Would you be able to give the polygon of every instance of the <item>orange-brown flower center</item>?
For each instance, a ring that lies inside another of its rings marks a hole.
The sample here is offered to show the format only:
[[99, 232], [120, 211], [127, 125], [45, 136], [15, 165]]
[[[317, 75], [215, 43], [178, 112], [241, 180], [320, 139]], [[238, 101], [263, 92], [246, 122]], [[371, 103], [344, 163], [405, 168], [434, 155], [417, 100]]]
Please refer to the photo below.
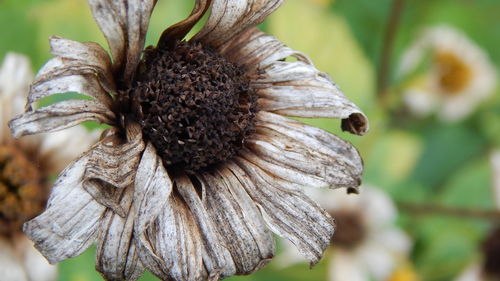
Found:
[[38, 168], [20, 149], [13, 145], [0, 145], [0, 235], [8, 236], [20, 231], [23, 223], [40, 213], [44, 207], [48, 193], [44, 184], [42, 174]]
[[332, 238], [332, 247], [340, 247], [346, 249], [351, 249], [361, 244], [365, 237], [366, 233], [365, 225], [363, 223], [361, 215], [359, 212], [346, 210], [345, 211], [341, 210], [342, 211], [334, 211], [330, 213], [335, 220], [337, 226], [334, 234]]
[[453, 95], [458, 93], [463, 90], [467, 87], [471, 81], [473, 76], [473, 71], [466, 62], [455, 54], [450, 52], [443, 51], [437, 52], [434, 59], [436, 64], [439, 77], [439, 85], [442, 90], [445, 94]]

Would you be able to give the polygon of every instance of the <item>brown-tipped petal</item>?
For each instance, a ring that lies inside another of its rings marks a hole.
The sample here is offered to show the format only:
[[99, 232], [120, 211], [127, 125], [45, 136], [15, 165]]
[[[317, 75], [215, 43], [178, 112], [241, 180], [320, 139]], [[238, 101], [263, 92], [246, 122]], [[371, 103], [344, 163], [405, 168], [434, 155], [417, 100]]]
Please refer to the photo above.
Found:
[[150, 227], [138, 237], [137, 244], [139, 251], [138, 250], [143, 265], [155, 275], [162, 280], [187, 281], [206, 280], [206, 272], [203, 264], [202, 239], [197, 226], [190, 211], [183, 201], [175, 195], [172, 195], [166, 199], [167, 203], [158, 217]]
[[52, 192], [48, 202], [47, 208], [42, 214], [30, 221], [24, 224], [23, 230], [34, 243], [36, 248], [45, 256], [50, 263], [57, 263], [65, 259], [73, 257], [78, 255], [94, 242], [99, 233], [99, 226], [105, 211], [105, 207], [94, 200], [90, 194], [83, 190], [82, 183], [82, 179], [88, 159], [88, 154], [85, 154], [67, 167], [59, 176], [54, 184]]
[[123, 83], [129, 83], [133, 76], [141, 55], [150, 18], [153, 8], [157, 0], [143, 0], [139, 1], [131, 0], [116, 1], [102, 0], [88, 0], [91, 9], [94, 17], [100, 28], [107, 40], [113, 56], [115, 72], [116, 71], [123, 75]]
[[175, 177], [175, 180], [177, 190], [193, 215], [194, 219], [199, 227], [203, 245], [203, 261], [210, 276], [216, 275], [221, 279], [235, 274], [236, 270], [234, 262], [229, 251], [228, 247], [220, 236], [216, 229], [216, 225], [209, 216], [202, 202], [202, 200], [198, 194], [196, 188], [203, 189], [199, 192], [206, 192], [206, 187], [194, 186], [190, 179], [185, 176]]
[[247, 29], [255, 26], [262, 22], [265, 18], [282, 4], [285, 0], [254, 0], [244, 1], [222, 0], [212, 0], [211, 13], [205, 25], [200, 32], [193, 37], [193, 40], [200, 41], [216, 49], [217, 49], [236, 36]]
[[291, 241], [307, 259], [309, 259], [312, 265], [316, 264], [322, 256], [324, 251], [328, 247], [335, 228], [335, 223], [332, 217], [314, 202], [310, 199], [299, 189], [293, 189], [289, 188], [286, 182], [273, 177], [257, 166], [237, 156], [234, 163], [229, 163], [228, 167], [242, 183], [247, 192], [259, 207], [265, 221], [273, 232], [282, 237]]
[[255, 204], [246, 192], [236, 177], [228, 169], [218, 169], [218, 172], [208, 173], [204, 173], [197, 178], [205, 184], [204, 193], [203, 204], [211, 220], [218, 226], [217, 230], [224, 243], [230, 252], [236, 267], [236, 275], [242, 275], [249, 274], [259, 269], [266, 264], [274, 255], [274, 240]]
[[134, 190], [132, 186], [126, 189], [120, 204], [126, 208], [126, 214], [123, 218], [108, 208], [101, 224], [101, 233], [99, 241], [97, 244], [96, 259], [96, 269], [104, 276], [106, 280], [137, 280], [144, 271], [144, 267], [140, 261], [137, 253], [133, 235], [134, 220], [137, 212], [132, 203]]
[[189, 17], [171, 26], [163, 32], [158, 43], [158, 47], [165, 47], [172, 44], [177, 40], [182, 40], [193, 27], [203, 16], [211, 4], [212, 0], [196, 0], [195, 5]]
[[95, 121], [99, 123], [109, 124], [113, 124], [115, 116], [109, 109], [99, 102], [91, 100], [67, 100], [38, 109], [33, 111], [29, 111], [15, 118], [9, 122], [9, 127], [11, 128], [13, 136], [16, 138], [27, 135], [57, 131], [74, 126], [85, 121]]
[[[252, 86], [256, 89], [259, 97], [259, 105], [262, 110], [271, 111], [282, 115], [299, 117], [314, 118], [324, 117], [342, 119], [342, 129], [358, 135], [364, 135], [368, 130], [368, 122], [367, 118], [356, 105], [349, 101], [326, 73], [318, 71], [307, 56], [301, 52], [295, 51], [287, 47], [278, 40], [255, 29], [251, 29], [229, 43], [224, 49], [224, 53], [230, 60], [243, 64], [248, 68]], [[284, 61], [288, 57], [295, 57], [298, 61], [290, 62]]]
[[162, 211], [172, 191], [172, 182], [167, 172], [162, 163], [161, 159], [156, 153], [154, 146], [149, 142], [144, 152], [140, 163], [138, 167], [134, 185], [135, 187], [134, 200], [134, 204], [138, 212], [135, 223], [134, 229], [137, 236], [139, 236], [156, 218]]
[[[362, 160], [357, 150], [349, 143], [323, 130], [267, 112], [259, 112], [256, 128], [256, 133], [246, 141], [246, 145], [255, 155], [243, 154], [246, 159], [257, 164], [269, 166], [268, 172], [293, 182], [293, 178], [287, 177], [289, 170], [298, 175], [307, 175], [327, 184], [325, 187], [355, 187], [360, 186], [363, 168]], [[307, 181], [296, 183], [311, 185], [314, 181], [310, 181], [304, 176]]]

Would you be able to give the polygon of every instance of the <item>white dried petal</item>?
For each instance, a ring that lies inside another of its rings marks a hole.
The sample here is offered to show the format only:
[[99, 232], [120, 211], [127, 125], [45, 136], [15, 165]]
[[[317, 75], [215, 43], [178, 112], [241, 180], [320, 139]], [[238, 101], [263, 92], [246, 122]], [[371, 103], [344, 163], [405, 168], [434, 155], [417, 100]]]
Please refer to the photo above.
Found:
[[221, 0], [212, 0], [211, 13], [206, 23], [200, 32], [194, 36], [193, 40], [200, 41], [207, 45], [217, 49], [236, 36], [247, 29], [255, 26], [262, 22], [265, 18], [282, 4], [285, 0], [255, 0], [243, 1]]
[[289, 188], [288, 184], [282, 180], [277, 179], [268, 174], [257, 166], [237, 156], [234, 164], [229, 162], [228, 167], [236, 176], [241, 181], [247, 192], [260, 208], [263, 217], [271, 230], [281, 237], [290, 240], [307, 259], [309, 259], [312, 265], [316, 264], [322, 256], [324, 251], [328, 247], [335, 228], [335, 223], [332, 217], [327, 213], [317, 204], [304, 194], [301, 190]]
[[137, 174], [135, 178], [134, 204], [137, 211], [137, 214], [134, 229], [137, 237], [138, 236], [143, 233], [146, 228], [155, 220], [162, 211], [167, 202], [167, 198], [171, 195], [173, 185], [167, 172], [163, 165], [162, 160], [157, 154], [154, 146], [149, 142], [144, 151], [140, 164], [137, 169]]
[[230, 252], [236, 267], [236, 275], [244, 275], [249, 274], [259, 269], [269, 262], [274, 255], [274, 240], [255, 204], [246, 192], [236, 177], [228, 169], [220, 169], [214, 174], [204, 173], [197, 177], [204, 185], [204, 196], [202, 202], [211, 220], [217, 225], [222, 226], [217, 229], [219, 235]]
[[132, 203], [134, 194], [135, 193], [131, 185], [124, 193], [121, 204], [126, 210], [126, 215], [122, 217], [117, 214], [110, 209], [107, 210], [101, 225], [101, 234], [98, 240], [96, 255], [96, 269], [103, 274], [106, 280], [137, 280], [145, 269], [139, 259], [133, 235], [133, 228], [137, 212]]
[[141, 260], [145, 267], [162, 280], [187, 281], [191, 281], [206, 280], [207, 274], [203, 263], [202, 252], [202, 239], [197, 226], [190, 211], [183, 201], [176, 196], [171, 195], [161, 213], [152, 225], [138, 237], [137, 244]]
[[101, 103], [93, 100], [67, 100], [38, 109], [33, 111], [29, 111], [15, 118], [8, 123], [12, 131], [12, 135], [16, 138], [27, 135], [50, 132], [61, 130], [74, 126], [85, 121], [95, 121], [99, 123], [109, 124], [113, 124], [115, 117], [114, 113]]
[[140, 58], [144, 44], [147, 29], [153, 8], [157, 0], [144, 0], [140, 1], [130, 0], [118, 1], [96, 0], [88, 0], [91, 9], [94, 17], [107, 40], [113, 56], [115, 70], [122, 74], [123, 82], [130, 83]]
[[[231, 60], [242, 64], [248, 67], [252, 76], [251, 83], [252, 87], [257, 90], [261, 110], [274, 112], [282, 115], [311, 118], [336, 118], [343, 119], [342, 128], [358, 135], [364, 135], [368, 130], [368, 121], [366, 117], [356, 105], [349, 101], [326, 73], [318, 71], [307, 56], [301, 52], [295, 51], [287, 47], [275, 38], [255, 29], [251, 29], [228, 43], [224, 50], [226, 56]], [[298, 60], [294, 62], [283, 61], [288, 57], [294, 57]]]
[[300, 184], [311, 185], [316, 182], [326, 183], [323, 187], [355, 187], [360, 186], [363, 168], [362, 160], [357, 150], [349, 143], [323, 130], [264, 111], [257, 113], [256, 133], [246, 140], [246, 146], [256, 155], [254, 156], [243, 153], [245, 159], [255, 163], [263, 163], [268, 162], [272, 168], [268, 171], [290, 181], [294, 178], [287, 177], [291, 170], [297, 177], [304, 175], [305, 182], [296, 182]]
[[92, 196], [85, 191], [82, 186], [82, 181], [86, 164], [88, 160], [88, 153], [68, 166], [59, 176], [54, 184], [52, 192], [48, 201], [47, 209], [40, 215], [24, 224], [23, 230], [28, 237], [35, 243], [35, 247], [46, 257], [49, 262], [53, 264], [80, 254], [95, 241], [99, 233], [99, 226], [105, 211], [105, 207], [93, 200]]
[[[202, 201], [189, 178], [185, 176], [181, 176], [174, 179], [177, 189], [182, 198], [190, 210], [199, 228], [203, 247], [203, 261], [210, 276], [215, 274], [221, 279], [235, 274], [236, 268], [233, 260], [227, 246], [217, 232], [215, 223], [210, 219], [206, 209], [203, 205]], [[201, 189], [206, 191], [206, 186]]]

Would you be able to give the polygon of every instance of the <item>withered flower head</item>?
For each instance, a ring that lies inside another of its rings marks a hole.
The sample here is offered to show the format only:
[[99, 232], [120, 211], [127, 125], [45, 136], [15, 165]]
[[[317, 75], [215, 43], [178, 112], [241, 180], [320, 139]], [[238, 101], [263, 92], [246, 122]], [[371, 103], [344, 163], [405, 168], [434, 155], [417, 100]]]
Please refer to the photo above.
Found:
[[[54, 57], [40, 70], [32, 86], [24, 114], [11, 121], [10, 126], [15, 137], [64, 129], [85, 121], [92, 120], [110, 125], [96, 144], [63, 171], [55, 183], [45, 212], [25, 225], [24, 230], [50, 262], [55, 263], [80, 254], [91, 244], [97, 243], [97, 268], [107, 280], [135, 280], [147, 269], [163, 280], [217, 280], [236, 274], [248, 274], [264, 266], [274, 256], [274, 242], [271, 232], [292, 241], [313, 264], [320, 259], [334, 232], [334, 220], [302, 191], [302, 187], [357, 187], [361, 181], [362, 162], [358, 153], [350, 144], [329, 133], [282, 116], [341, 118], [343, 130], [362, 135], [368, 128], [366, 116], [345, 97], [327, 75], [316, 70], [307, 56], [285, 46], [276, 39], [254, 28], [282, 4], [283, 0], [197, 0], [190, 16], [164, 31], [156, 47], [142, 49], [150, 16], [156, 0], [124, 1], [88, 0], [92, 12], [108, 42], [112, 57], [96, 43], [81, 43], [57, 37], [50, 38]], [[35, 110], [31, 104], [45, 97], [68, 91], [81, 93], [90, 99], [67, 100]], [[184, 42], [184, 37], [209, 8], [211, 12], [205, 25], [193, 38]], [[295, 57], [297, 61], [287, 61], [287, 57]]]
[[[11, 139], [7, 123], [10, 118], [23, 112], [23, 107], [33, 76], [29, 60], [20, 54], [8, 53], [0, 69], [0, 276], [0, 280], [35, 281], [45, 281], [56, 280], [56, 268], [48, 264], [44, 257], [40, 255], [33, 245], [22, 232], [22, 224], [43, 212], [50, 188], [49, 181], [51, 175], [59, 171], [73, 158], [90, 146], [85, 129], [78, 127], [48, 135], [32, 136], [19, 140]], [[67, 150], [67, 146], [72, 146], [71, 150]]]

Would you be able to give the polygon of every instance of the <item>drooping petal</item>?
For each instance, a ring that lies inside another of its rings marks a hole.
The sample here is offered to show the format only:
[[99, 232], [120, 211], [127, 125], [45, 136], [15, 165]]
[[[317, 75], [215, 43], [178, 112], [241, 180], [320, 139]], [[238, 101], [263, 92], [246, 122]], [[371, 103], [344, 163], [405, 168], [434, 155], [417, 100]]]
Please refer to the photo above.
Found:
[[93, 100], [67, 100], [32, 111], [29, 111], [15, 118], [8, 123], [12, 131], [12, 135], [17, 138], [27, 135], [57, 131], [74, 126], [85, 121], [95, 121], [99, 123], [109, 124], [113, 124], [115, 117], [114, 113], [101, 103]]
[[200, 41], [207, 45], [217, 49], [224, 44], [247, 29], [255, 26], [262, 22], [265, 18], [282, 4], [285, 0], [257, 0], [243, 1], [221, 0], [212, 0], [211, 13], [205, 25], [199, 33], [194, 36], [193, 40]]
[[168, 46], [175, 42], [177, 40], [182, 40], [193, 27], [201, 18], [205, 13], [211, 4], [212, 0], [196, 0], [195, 5], [189, 17], [188, 17], [182, 21], [175, 24], [171, 26], [163, 32], [160, 38], [158, 45], [160, 48]]
[[[368, 120], [358, 107], [349, 101], [326, 73], [318, 71], [307, 56], [300, 52], [292, 50], [275, 38], [255, 29], [251, 29], [227, 44], [223, 52], [228, 59], [245, 65], [248, 69], [252, 87], [256, 89], [259, 97], [259, 105], [262, 110], [269, 111], [288, 116], [315, 118], [321, 117], [342, 119], [342, 129], [360, 135], [365, 134], [368, 130]], [[290, 62], [284, 60], [289, 57], [295, 57], [298, 61]]]
[[[323, 130], [267, 112], [258, 112], [257, 117], [256, 132], [250, 139], [246, 140], [246, 146], [256, 155], [242, 153], [247, 160], [269, 166], [268, 172], [287, 180], [292, 181], [297, 178], [296, 183], [313, 186], [319, 184], [319, 187], [356, 187], [360, 185], [363, 168], [363, 163], [357, 150], [349, 143]], [[289, 178], [289, 173], [296, 175]]]
[[228, 169], [220, 169], [216, 172], [212, 173], [204, 173], [197, 177], [203, 185], [204, 189], [204, 197], [202, 201], [206, 211], [211, 220], [217, 225], [222, 226], [217, 228], [219, 235], [230, 252], [236, 267], [236, 275], [242, 275], [249, 274], [261, 268], [270, 261], [274, 254], [274, 240], [255, 204], [243, 188], [237, 178]]
[[131, 185], [125, 191], [120, 203], [126, 210], [126, 215], [123, 217], [117, 214], [110, 209], [107, 210], [101, 225], [101, 235], [98, 241], [96, 255], [96, 269], [104, 275], [107, 280], [137, 280], [145, 269], [139, 259], [134, 240], [133, 233], [134, 222], [137, 212], [132, 203], [134, 199], [134, 191]]
[[140, 163], [137, 169], [134, 186], [135, 186], [134, 203], [135, 207], [138, 212], [136, 219], [134, 228], [137, 236], [138, 235], [143, 232], [156, 218], [162, 211], [172, 191], [172, 182], [167, 172], [162, 163], [161, 159], [156, 153], [154, 146], [149, 142], [144, 152]]
[[144, 143], [142, 139], [142, 135], [138, 124], [132, 123], [127, 126], [127, 139], [125, 142], [116, 130], [111, 129], [107, 131], [107, 135], [98, 143], [94, 147], [90, 152], [89, 160], [86, 167], [83, 185], [84, 189], [92, 195], [96, 201], [111, 209], [123, 218], [126, 214], [126, 208], [120, 204], [124, 188], [128, 187], [133, 184], [141, 156], [141, 154], [144, 149]]
[[35, 247], [45, 256], [50, 263], [57, 263], [65, 259], [73, 257], [78, 255], [94, 242], [99, 233], [99, 226], [105, 211], [105, 207], [94, 200], [82, 187], [82, 183], [85, 166], [88, 161], [88, 154], [85, 154], [67, 167], [59, 176], [54, 184], [52, 192], [48, 201], [47, 208], [42, 214], [30, 221], [24, 224], [23, 230], [30, 239], [35, 243]]
[[100, 28], [107, 40], [113, 56], [115, 72], [116, 71], [123, 75], [123, 83], [130, 83], [140, 59], [150, 18], [153, 8], [156, 4], [156, 0], [144, 0], [140, 1], [128, 0], [117, 1], [97, 0], [88, 0], [91, 9], [94, 17]]
[[[197, 192], [196, 188], [201, 188], [194, 186], [190, 179], [185, 176], [175, 177], [175, 180], [177, 190], [190, 210], [199, 228], [202, 240], [203, 252], [203, 261], [209, 275], [214, 278], [216, 277], [221, 279], [235, 274], [236, 268], [233, 260], [227, 246], [217, 232], [215, 223], [210, 218], [204, 206], [200, 197]], [[203, 188], [202, 192], [207, 189]]]
[[272, 231], [278, 235], [291, 241], [299, 250], [313, 265], [317, 263], [330, 243], [331, 238], [334, 232], [335, 224], [333, 218], [314, 202], [305, 195], [300, 189], [290, 188], [286, 181], [277, 179], [250, 162], [237, 156], [234, 163], [229, 163], [228, 167], [240, 181], [250, 196], [256, 203], [259, 207], [264, 219]]
[[203, 260], [202, 239], [193, 216], [184, 202], [175, 195], [171, 195], [166, 199], [167, 203], [158, 217], [152, 225], [144, 232], [138, 236], [137, 244], [141, 260], [145, 267], [162, 280], [189, 281], [206, 280], [206, 271], [203, 265]]

